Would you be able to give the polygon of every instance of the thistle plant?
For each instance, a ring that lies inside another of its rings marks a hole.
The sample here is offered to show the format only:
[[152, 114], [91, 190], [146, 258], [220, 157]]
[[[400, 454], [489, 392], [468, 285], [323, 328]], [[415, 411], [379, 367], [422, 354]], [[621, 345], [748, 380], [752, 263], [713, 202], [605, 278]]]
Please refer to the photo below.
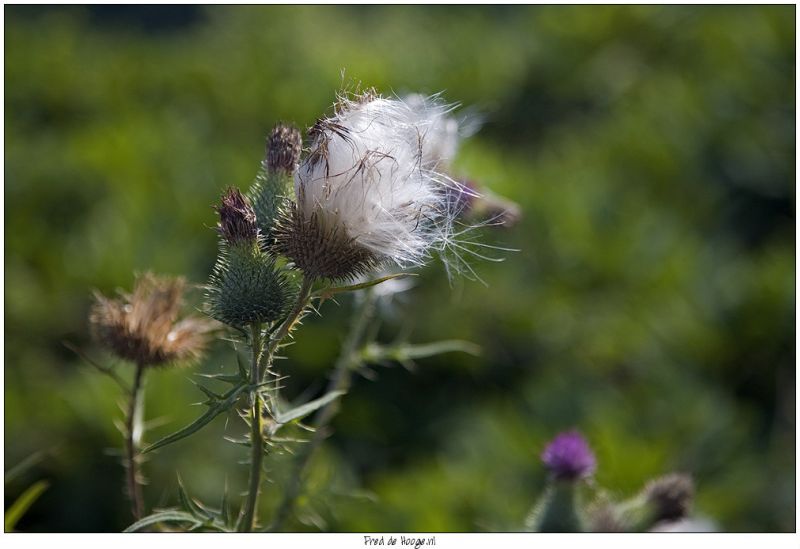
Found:
[[[94, 336], [120, 358], [135, 365], [131, 388], [111, 368], [100, 368], [122, 386], [128, 398], [124, 425], [126, 488], [135, 522], [127, 530], [184, 528], [223, 531], [282, 531], [296, 509], [313, 455], [331, 431], [331, 425], [356, 372], [367, 374], [369, 365], [392, 361], [409, 366], [414, 360], [450, 351], [477, 353], [476, 347], [464, 341], [442, 341], [419, 345], [377, 343], [373, 326], [381, 299], [409, 287], [398, 279], [438, 255], [449, 269], [472, 271], [462, 254], [491, 259], [468, 245], [465, 235], [480, 225], [511, 225], [519, 216], [518, 206], [485, 190], [473, 180], [452, 178], [450, 162], [465, 131], [440, 97], [383, 98], [372, 90], [338, 97], [331, 115], [320, 119], [307, 131], [308, 145], [304, 150], [300, 131], [281, 122], [270, 132], [264, 158], [248, 191], [228, 187], [217, 204], [218, 256], [205, 288], [205, 318], [178, 318], [185, 281], [145, 275], [137, 279], [133, 293], [113, 300], [96, 293], [90, 319]], [[575, 430], [557, 435], [540, 453], [548, 474], [547, 486], [525, 521], [525, 530], [536, 532], [640, 531], [687, 528], [694, 491], [690, 476], [675, 473], [650, 481], [636, 496], [618, 502], [593, 481], [598, 462], [586, 439]], [[143, 455], [195, 434], [216, 417], [234, 411], [245, 423], [246, 436], [231, 440], [247, 448], [248, 481], [238, 512], [233, 514], [226, 490], [218, 509], [190, 497], [179, 480], [180, 508], [159, 509], [146, 517], [139, 466]], [[141, 450], [144, 374], [153, 367], [190, 362], [200, 356], [216, 323], [227, 326], [237, 353], [236, 370], [205, 376], [230, 387], [221, 394], [202, 384], [195, 384], [206, 396], [207, 411], [190, 424]], [[358, 297], [350, 329], [321, 396], [292, 407], [286, 404], [284, 378], [274, 362], [311, 309], [319, 312], [323, 303], [350, 291]], [[272, 479], [271, 486], [282, 490], [274, 514], [265, 519], [260, 518], [259, 501], [265, 474], [265, 456], [286, 451], [294, 455], [285, 479]], [[297, 427], [311, 433], [298, 439]]]
[[[475, 346], [463, 341], [441, 341], [418, 345], [403, 342], [380, 344], [373, 329], [381, 300], [410, 286], [399, 279], [437, 255], [444, 260], [449, 274], [458, 271], [475, 274], [463, 255], [489, 259], [480, 249], [493, 247], [469, 241], [468, 235], [479, 225], [511, 225], [520, 215], [516, 204], [489, 192], [472, 180], [453, 178], [451, 163], [461, 137], [470, 132], [452, 116], [453, 107], [438, 97], [385, 98], [370, 90], [338, 97], [331, 115], [320, 119], [308, 130], [306, 149], [299, 129], [280, 123], [270, 132], [264, 158], [250, 187], [244, 192], [233, 186], [224, 191], [217, 205], [218, 254], [205, 288], [205, 318], [178, 318], [185, 280], [144, 275], [137, 280], [133, 293], [112, 300], [97, 293], [90, 317], [93, 334], [118, 357], [135, 365], [131, 387], [111, 368], [99, 368], [122, 385], [128, 398], [124, 425], [126, 481], [134, 521], [128, 532], [149, 528], [252, 532], [283, 530], [296, 509], [314, 453], [331, 432], [331, 425], [357, 372], [367, 375], [369, 365], [391, 361], [410, 366], [415, 360], [447, 352], [479, 352]], [[547, 485], [525, 521], [525, 529], [534, 532], [637, 531], [680, 529], [690, 516], [694, 490], [690, 476], [674, 473], [648, 482], [639, 494], [619, 502], [593, 480], [598, 462], [586, 439], [577, 430], [559, 434], [542, 450], [541, 459], [548, 471]], [[232, 441], [247, 448], [248, 481], [237, 513], [232, 512], [226, 489], [218, 509], [190, 497], [179, 480], [180, 508], [159, 509], [146, 517], [139, 466], [143, 455], [193, 435], [217, 417], [234, 411], [243, 421], [247, 434]], [[152, 367], [186, 363], [200, 358], [211, 330], [223, 324], [236, 351], [236, 368], [206, 377], [229, 387], [222, 393], [197, 383], [206, 398], [206, 411], [193, 422], [141, 450], [144, 375]], [[356, 305], [350, 329], [331, 371], [326, 391], [319, 397], [290, 407], [276, 360], [310, 311], [320, 312], [323, 302], [353, 292]], [[265, 456], [290, 452], [293, 460], [285, 478], [270, 479], [272, 488], [282, 490], [272, 517], [260, 517], [259, 502], [265, 476]]]
[[[447, 174], [464, 128], [451, 115], [453, 107], [438, 97], [383, 98], [373, 90], [338, 96], [331, 115], [319, 119], [307, 132], [308, 146], [304, 150], [300, 131], [281, 122], [268, 134], [266, 152], [251, 187], [244, 192], [232, 186], [224, 191], [217, 206], [219, 246], [217, 259], [205, 289], [205, 314], [226, 327], [237, 350], [237, 369], [207, 377], [230, 386], [221, 394], [202, 384], [196, 384], [206, 396], [206, 411], [192, 423], [138, 451], [138, 439], [130, 427], [130, 481], [136, 521], [129, 531], [171, 524], [196, 529], [250, 532], [260, 527], [281, 531], [303, 489], [304, 473], [315, 451], [327, 435], [354, 372], [366, 372], [367, 364], [394, 361], [408, 365], [414, 360], [450, 351], [478, 352], [474, 345], [460, 341], [443, 341], [420, 345], [378, 343], [367, 328], [374, 322], [380, 298], [379, 283], [401, 288], [398, 279], [438, 255], [458, 270], [468, 264], [461, 255], [483, 256], [467, 244], [465, 236], [472, 229], [467, 212], [481, 194]], [[246, 425], [247, 434], [236, 442], [248, 448], [248, 482], [238, 513], [231, 513], [227, 493], [217, 510], [189, 497], [179, 481], [181, 508], [161, 509], [144, 518], [135, 467], [140, 456], [195, 434], [217, 416], [235, 410]], [[350, 291], [359, 295], [351, 328], [330, 376], [326, 393], [297, 406], [288, 406], [283, 395], [285, 375], [277, 370], [275, 360], [310, 310], [319, 311], [322, 303]], [[162, 312], [136, 315], [136, 333], [160, 334], [136, 343], [111, 321], [134, 304], [113, 305], [101, 297], [91, 319], [101, 340], [137, 365], [130, 417], [134, 418], [144, 368], [198, 353], [210, 320], [173, 324], [179, 288], [148, 280], [159, 293], [150, 306]], [[258, 502], [264, 479], [264, 457], [289, 450], [296, 454], [278, 509], [269, 520], [260, 520]], [[295, 432], [294, 425], [308, 431], [310, 438], [300, 439], [285, 433]], [[249, 358], [242, 360], [239, 351], [243, 346]], [[309, 425], [300, 422], [314, 413]]]
[[578, 532], [583, 530], [585, 519], [580, 511], [578, 487], [581, 481], [590, 477], [594, 473], [596, 466], [595, 457], [584, 438], [577, 432], [573, 431], [560, 434], [544, 448], [541, 458], [549, 472], [548, 485], [541, 499], [528, 518], [528, 525], [531, 530], [541, 532]]
[[[535, 532], [628, 532], [667, 531], [691, 517], [694, 494], [694, 484], [690, 476], [680, 473], [673, 473], [648, 481], [640, 493], [629, 499], [617, 501], [606, 491], [598, 487], [593, 477], [597, 467], [597, 461], [586, 439], [577, 430], [558, 434], [544, 449], [541, 458], [549, 473], [547, 487], [525, 521], [525, 530]], [[588, 497], [593, 491], [594, 497]]]
[[191, 316], [178, 320], [185, 284], [184, 278], [159, 277], [148, 273], [137, 278], [133, 293], [123, 293], [117, 298], [108, 298], [96, 291], [90, 315], [90, 324], [94, 337], [120, 359], [134, 366], [133, 379], [130, 386], [110, 368], [97, 366], [100, 370], [109, 375], [120, 385], [127, 397], [124, 424], [121, 430], [124, 437], [124, 463], [126, 471], [126, 493], [131, 503], [131, 511], [134, 519], [140, 519], [145, 512], [142, 491], [143, 480], [139, 467], [141, 460], [139, 449], [144, 433], [143, 413], [145, 373], [156, 367], [178, 366], [191, 364], [200, 358], [208, 342], [208, 336], [215, 326], [203, 317]]

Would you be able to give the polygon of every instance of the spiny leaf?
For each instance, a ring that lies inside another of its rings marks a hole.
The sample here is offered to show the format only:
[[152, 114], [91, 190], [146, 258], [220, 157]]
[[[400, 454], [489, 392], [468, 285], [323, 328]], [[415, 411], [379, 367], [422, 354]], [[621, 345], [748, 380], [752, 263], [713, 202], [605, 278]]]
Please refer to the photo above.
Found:
[[216, 416], [225, 412], [232, 408], [235, 404], [239, 396], [248, 386], [243, 384], [231, 389], [227, 394], [223, 395], [224, 399], [210, 405], [207, 411], [199, 418], [187, 426], [172, 434], [165, 437], [145, 448], [142, 452], [144, 454], [182, 439], [193, 434], [212, 421]]
[[327, 288], [323, 288], [313, 293], [313, 296], [319, 298], [324, 301], [331, 298], [335, 295], [341, 293], [355, 291], [368, 288], [393, 279], [403, 278], [409, 276], [417, 276], [412, 273], [396, 273], [365, 282], [357, 284], [339, 287]]
[[190, 498], [183, 485], [180, 475], [178, 475], [179, 501], [180, 499], [181, 504], [184, 509], [200, 519], [205, 520], [213, 518], [199, 506]]
[[20, 519], [30, 507], [41, 495], [48, 487], [49, 483], [44, 480], [40, 480], [29, 487], [19, 496], [5, 513], [4, 528], [5, 532], [11, 532], [14, 528]]
[[123, 390], [125, 392], [129, 394], [131, 390], [127, 383], [114, 371], [112, 367], [105, 367], [100, 365], [91, 359], [86, 354], [73, 344], [67, 341], [62, 341], [62, 344], [68, 349], [72, 351], [93, 367], [102, 373], [112, 378]]
[[151, 525], [163, 522], [187, 522], [193, 525], [202, 525], [204, 522], [198, 519], [188, 512], [173, 510], [167, 510], [158, 512], [145, 517], [126, 528], [123, 532], [134, 532]]
[[296, 420], [301, 419], [344, 394], [344, 391], [333, 391], [321, 397], [287, 411], [277, 413], [275, 419], [280, 424], [284, 424]]
[[206, 403], [212, 404], [218, 401], [223, 400], [224, 397], [212, 391], [206, 387], [192, 380], [190, 380], [193, 384], [205, 394], [209, 399]]
[[238, 369], [239, 377], [243, 379], [248, 379], [248, 367], [245, 363], [241, 354], [237, 352], [236, 357], [237, 355], [237, 365]]
[[444, 340], [442, 341], [425, 344], [411, 345], [405, 345], [403, 348], [403, 357], [409, 359], [413, 359], [424, 358], [450, 352], [461, 352], [475, 356], [481, 355], [481, 347], [471, 342], [460, 340]]
[[239, 374], [196, 374], [199, 376], [208, 379], [219, 381], [233, 385], [237, 385], [247, 378], [238, 373]]
[[38, 450], [25, 458], [15, 466], [5, 472], [4, 484], [8, 485], [25, 472], [39, 463], [45, 458], [48, 452], [47, 450]]
[[426, 344], [404, 344], [385, 346], [374, 344], [367, 345], [361, 352], [361, 358], [366, 362], [378, 362], [382, 360], [394, 360], [400, 362], [416, 359], [429, 357], [449, 352], [462, 352], [473, 355], [480, 355], [480, 347], [470, 342], [459, 340], [445, 340]]
[[229, 505], [228, 500], [228, 484], [226, 478], [222, 499], [220, 511], [220, 517], [225, 524], [229, 526], [231, 522]]
[[245, 502], [243, 502], [237, 515], [237, 518], [234, 524], [233, 531], [238, 532], [241, 525], [241, 523], [244, 517], [244, 510]]
[[241, 446], [250, 447], [251, 445], [250, 440], [246, 438], [239, 438], [227, 437], [227, 436], [223, 439], [234, 444], [241, 445]]

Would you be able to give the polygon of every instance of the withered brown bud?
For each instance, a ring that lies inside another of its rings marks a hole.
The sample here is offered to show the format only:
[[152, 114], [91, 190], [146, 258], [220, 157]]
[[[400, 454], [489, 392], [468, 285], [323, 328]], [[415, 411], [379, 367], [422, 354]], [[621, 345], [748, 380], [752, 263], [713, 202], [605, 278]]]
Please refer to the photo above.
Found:
[[288, 174], [293, 173], [299, 161], [302, 147], [302, 136], [297, 128], [279, 123], [272, 131], [268, 139], [267, 146], [267, 167], [270, 172], [282, 172]]
[[688, 475], [677, 473], [673, 473], [648, 482], [644, 489], [647, 500], [656, 514], [655, 521], [674, 521], [685, 517], [689, 514], [694, 496], [694, 483]]
[[221, 205], [216, 208], [220, 218], [218, 228], [224, 239], [231, 245], [239, 243], [255, 242], [258, 234], [256, 215], [247, 198], [243, 196], [238, 189], [231, 187], [225, 193], [222, 198]]

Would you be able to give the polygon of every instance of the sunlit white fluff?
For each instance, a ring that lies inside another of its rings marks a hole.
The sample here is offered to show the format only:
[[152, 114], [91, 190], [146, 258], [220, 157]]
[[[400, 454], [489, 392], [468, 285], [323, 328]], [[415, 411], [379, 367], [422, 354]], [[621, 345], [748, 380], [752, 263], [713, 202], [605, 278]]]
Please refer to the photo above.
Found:
[[309, 134], [312, 139], [310, 151], [296, 173], [295, 182], [298, 210], [307, 220], [314, 214], [327, 231], [339, 227], [355, 243], [381, 258], [391, 260], [402, 267], [421, 264], [434, 249], [442, 250], [453, 238], [454, 205], [453, 190], [460, 190], [460, 186], [437, 170], [447, 156], [455, 154], [456, 131], [447, 115], [452, 108], [436, 97], [412, 96], [409, 101], [366, 94], [352, 99], [340, 98], [334, 115], [317, 123]]
[[402, 99], [426, 126], [425, 145], [422, 158], [423, 164], [432, 169], [443, 171], [449, 167], [456, 155], [461, 137], [459, 122], [451, 114], [451, 108], [436, 108], [440, 101], [438, 95], [432, 96], [427, 96], [420, 94], [409, 94]]

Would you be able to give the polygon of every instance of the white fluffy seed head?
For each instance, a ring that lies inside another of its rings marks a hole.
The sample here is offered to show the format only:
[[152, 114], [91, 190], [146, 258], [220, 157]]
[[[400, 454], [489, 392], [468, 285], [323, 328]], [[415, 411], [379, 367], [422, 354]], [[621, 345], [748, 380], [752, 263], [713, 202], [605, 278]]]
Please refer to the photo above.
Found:
[[452, 237], [455, 215], [453, 191], [460, 191], [460, 185], [436, 170], [455, 153], [458, 134], [457, 123], [447, 115], [453, 109], [437, 97], [410, 96], [408, 100], [385, 98], [370, 93], [352, 98], [339, 98], [334, 116], [318, 121], [308, 134], [312, 141], [309, 153], [294, 176], [298, 215], [322, 225], [322, 232], [334, 231], [346, 234], [353, 244], [368, 251], [381, 261], [390, 260], [402, 267], [421, 265], [433, 250], [441, 250]]

